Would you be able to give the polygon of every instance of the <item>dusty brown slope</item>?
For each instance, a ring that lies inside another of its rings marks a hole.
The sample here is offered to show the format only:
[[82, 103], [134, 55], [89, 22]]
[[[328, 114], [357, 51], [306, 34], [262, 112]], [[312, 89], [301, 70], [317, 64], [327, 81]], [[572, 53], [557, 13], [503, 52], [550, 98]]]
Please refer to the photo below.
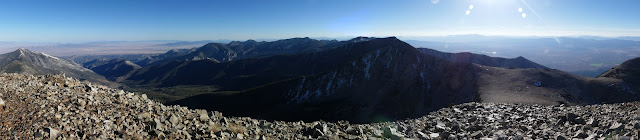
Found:
[[640, 88], [640, 57], [623, 62], [622, 64], [621, 64], [605, 72], [599, 76], [597, 77], [606, 77], [620, 79], [631, 84], [637, 88]]
[[483, 66], [479, 66], [483, 70], [479, 73], [478, 90], [482, 102], [512, 103], [539, 104], [548, 105], [561, 104], [565, 103], [570, 104], [583, 104], [612, 103], [634, 101], [639, 100], [638, 90], [633, 90], [629, 88], [629, 84], [621, 80], [612, 78], [594, 78], [578, 76], [557, 70], [545, 69], [508, 69]]

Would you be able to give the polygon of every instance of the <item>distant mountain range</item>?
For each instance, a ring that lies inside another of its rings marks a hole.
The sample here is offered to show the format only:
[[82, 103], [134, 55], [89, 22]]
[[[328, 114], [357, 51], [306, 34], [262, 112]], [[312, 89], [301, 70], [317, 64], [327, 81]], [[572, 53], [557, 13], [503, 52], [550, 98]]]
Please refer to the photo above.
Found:
[[[102, 58], [88, 61], [89, 57], [76, 57], [83, 65], [110, 80], [121, 83], [124, 89], [146, 93], [150, 97], [168, 104], [177, 104], [190, 107], [221, 111], [233, 116], [249, 116], [261, 119], [294, 121], [301, 120], [325, 120], [329, 121], [346, 120], [354, 122], [373, 122], [418, 117], [435, 110], [456, 104], [475, 101], [482, 102], [513, 103], [552, 105], [563, 104], [575, 105], [622, 102], [640, 100], [636, 59], [627, 61], [597, 78], [582, 77], [546, 67], [522, 57], [508, 58], [492, 57], [487, 55], [470, 53], [448, 53], [426, 48], [417, 48], [394, 37], [384, 38], [357, 37], [347, 41], [323, 40], [316, 40], [308, 38], [296, 38], [265, 42], [259, 42], [251, 40], [242, 42], [234, 41], [227, 44], [209, 43], [199, 48], [187, 49], [175, 49], [162, 54], [128, 56], [124, 59], [112, 58]], [[32, 67], [47, 67], [38, 65]]]
[[495, 57], [499, 57], [514, 58], [520, 56], [547, 67], [561, 70], [584, 76], [595, 77], [607, 70], [625, 61], [636, 57], [640, 57], [640, 41], [631, 39], [634, 37], [609, 38], [588, 36], [568, 37], [519, 37], [497, 36], [467, 35], [461, 36], [452, 36], [425, 38], [407, 38], [408, 43], [418, 48], [427, 48], [445, 52], [457, 53], [460, 52], [468, 52]]
[[201, 41], [180, 41], [168, 43], [160, 44], [156, 45], [159, 46], [167, 46], [172, 47], [189, 46], [203, 46], [201, 45], [214, 42], [219, 43], [226, 43], [224, 44], [231, 42], [231, 40], [203, 40]]

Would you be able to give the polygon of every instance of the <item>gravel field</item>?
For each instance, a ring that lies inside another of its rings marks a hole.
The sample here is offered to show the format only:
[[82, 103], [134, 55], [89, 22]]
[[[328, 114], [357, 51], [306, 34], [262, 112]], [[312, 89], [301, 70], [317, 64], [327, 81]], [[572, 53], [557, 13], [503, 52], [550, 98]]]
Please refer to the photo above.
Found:
[[0, 74], [0, 139], [109, 139], [113, 138], [118, 139], [486, 139], [608, 139], [638, 139], [640, 135], [640, 102], [582, 106], [553, 106], [483, 103], [467, 103], [441, 109], [423, 117], [391, 122], [364, 124], [351, 124], [345, 121], [335, 122], [290, 122], [258, 120], [246, 117], [225, 117], [222, 112], [200, 110], [177, 106], [166, 106], [147, 98], [146, 96], [80, 81], [60, 75], [49, 75], [39, 76], [15, 74]]

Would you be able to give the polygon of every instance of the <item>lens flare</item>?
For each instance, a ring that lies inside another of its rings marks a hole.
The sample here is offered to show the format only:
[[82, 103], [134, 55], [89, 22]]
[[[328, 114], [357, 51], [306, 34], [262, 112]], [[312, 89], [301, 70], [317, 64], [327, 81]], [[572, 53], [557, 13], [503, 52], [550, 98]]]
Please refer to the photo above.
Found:
[[475, 6], [471, 5], [469, 6], [469, 10], [473, 9], [474, 7]]
[[526, 18], [527, 14], [526, 16], [526, 13], [522, 13], [522, 18]]
[[518, 8], [518, 12], [522, 13], [523, 11], [523, 9], [522, 8]]
[[469, 10], [467, 10], [466, 13], [466, 15], [469, 15], [471, 11]]
[[435, 4], [439, 3], [440, 0], [431, 0], [432, 5], [433, 4]]

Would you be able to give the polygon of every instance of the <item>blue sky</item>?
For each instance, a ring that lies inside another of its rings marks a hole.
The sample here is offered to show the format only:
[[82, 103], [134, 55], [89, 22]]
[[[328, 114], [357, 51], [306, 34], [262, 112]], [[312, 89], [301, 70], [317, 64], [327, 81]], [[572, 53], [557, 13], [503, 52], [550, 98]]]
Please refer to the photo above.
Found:
[[0, 2], [0, 41], [50, 41], [54, 42], [136, 40], [204, 40], [227, 39], [237, 40], [256, 39], [273, 39], [297, 37], [387, 36], [437, 36], [466, 34], [535, 36], [559, 36], [582, 35], [607, 36], [640, 36], [640, 1], [636, 0], [449, 0], [120, 0], [8, 0]]

